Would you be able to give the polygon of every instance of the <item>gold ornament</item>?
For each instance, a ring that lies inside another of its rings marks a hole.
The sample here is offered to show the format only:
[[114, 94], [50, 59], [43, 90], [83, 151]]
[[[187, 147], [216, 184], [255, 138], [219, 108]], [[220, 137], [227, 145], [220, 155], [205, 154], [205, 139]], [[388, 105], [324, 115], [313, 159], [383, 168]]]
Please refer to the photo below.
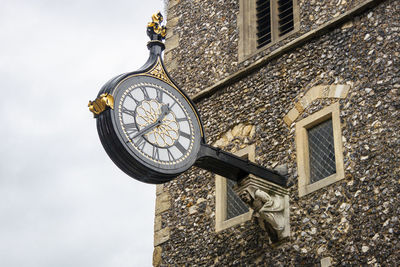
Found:
[[114, 100], [113, 96], [107, 93], [103, 93], [97, 98], [93, 101], [89, 101], [89, 102], [88, 106], [90, 111], [94, 114], [95, 117], [103, 112], [108, 107], [112, 109], [114, 109]]

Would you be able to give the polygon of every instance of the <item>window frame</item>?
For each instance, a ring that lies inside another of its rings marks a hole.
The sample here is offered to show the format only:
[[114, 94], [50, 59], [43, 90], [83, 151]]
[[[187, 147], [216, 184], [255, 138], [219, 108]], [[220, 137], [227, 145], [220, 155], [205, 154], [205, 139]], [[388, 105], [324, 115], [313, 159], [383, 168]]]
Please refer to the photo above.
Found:
[[237, 22], [239, 30], [238, 57], [239, 62], [243, 61], [257, 53], [262, 51], [277, 43], [298, 31], [300, 23], [298, 1], [297, 0], [293, 0], [293, 17], [294, 29], [286, 34], [279, 36], [278, 14], [279, 16], [278, 7], [278, 0], [271, 0], [271, 42], [257, 49], [257, 35], [256, 0], [239, 0], [239, 13]]
[[[299, 197], [301, 197], [327, 186], [341, 180], [345, 177], [343, 161], [343, 154], [342, 135], [340, 119], [340, 110], [339, 103], [337, 102], [303, 119], [296, 123], [295, 136], [297, 155], [298, 183]], [[309, 156], [308, 133], [308, 129], [309, 129], [329, 119], [332, 119], [333, 134], [335, 158], [336, 171], [337, 172], [316, 182], [310, 184], [310, 167]]]
[[[227, 179], [221, 176], [217, 175], [215, 176], [216, 192], [216, 206], [215, 227], [215, 231], [218, 232], [239, 224], [243, 223], [247, 221], [251, 220], [252, 215], [253, 211], [249, 206], [249, 211], [238, 216], [234, 217], [230, 219], [226, 219], [227, 215]], [[241, 157], [247, 156], [249, 161], [255, 162], [255, 145], [253, 144], [242, 149], [232, 154]]]

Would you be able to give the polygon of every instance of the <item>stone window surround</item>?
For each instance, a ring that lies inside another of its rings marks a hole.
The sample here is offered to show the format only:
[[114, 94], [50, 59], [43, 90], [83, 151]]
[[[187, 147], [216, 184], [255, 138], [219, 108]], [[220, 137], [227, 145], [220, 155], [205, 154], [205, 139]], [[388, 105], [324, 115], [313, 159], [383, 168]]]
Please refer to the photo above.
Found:
[[278, 33], [277, 16], [277, 0], [271, 0], [272, 2], [271, 16], [273, 17], [271, 26], [272, 38], [271, 42], [259, 49], [255, 48], [257, 47], [256, 29], [257, 25], [256, 20], [256, 0], [239, 0], [239, 13], [237, 21], [239, 29], [238, 59], [240, 63], [241, 62], [266, 49], [276, 43], [286, 38], [300, 29], [299, 24], [300, 26], [299, 9], [297, 0], [293, 0], [293, 9], [294, 29], [284, 35], [279, 37]]
[[[215, 179], [216, 187], [216, 212], [215, 231], [218, 232], [228, 228], [245, 222], [250, 220], [254, 211], [250, 209], [249, 212], [243, 214], [235, 217], [225, 221], [226, 215], [226, 207], [227, 209], [226, 203], [227, 199], [226, 178], [222, 177], [223, 176], [216, 175]], [[250, 161], [255, 162], [255, 145], [253, 144], [242, 149], [234, 153], [232, 153], [240, 157], [244, 157], [247, 156]]]
[[[303, 119], [296, 123], [295, 137], [297, 156], [298, 176], [299, 174], [298, 181], [299, 197], [301, 197], [341, 180], [345, 177], [344, 173], [343, 158], [342, 131], [341, 132], [339, 103], [337, 102]], [[336, 173], [320, 180], [314, 183], [310, 184], [309, 173], [310, 173], [308, 139], [307, 129], [308, 129], [328, 119], [332, 119], [334, 144], [336, 169]]]
[[293, 122], [295, 122], [298, 118], [303, 112], [303, 111], [309, 107], [314, 100], [328, 98], [333, 98], [344, 99], [346, 98], [351, 87], [352, 82], [348, 82], [348, 84], [343, 84], [321, 85], [315, 86], [306, 91], [305, 95], [298, 100], [300, 101], [295, 102], [293, 108], [284, 116], [283, 120], [287, 126], [291, 126]]

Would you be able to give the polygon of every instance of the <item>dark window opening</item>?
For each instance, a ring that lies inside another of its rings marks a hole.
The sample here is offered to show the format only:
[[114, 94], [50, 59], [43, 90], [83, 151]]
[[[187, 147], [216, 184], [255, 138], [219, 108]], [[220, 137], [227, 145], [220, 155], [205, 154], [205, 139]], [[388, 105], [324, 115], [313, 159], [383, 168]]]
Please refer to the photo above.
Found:
[[264, 46], [272, 41], [271, 24], [271, 5], [270, 0], [258, 0], [256, 3], [257, 9], [256, 7], [257, 27], [257, 49], [263, 46]]
[[249, 209], [247, 206], [240, 198], [235, 192], [232, 188], [236, 183], [237, 182], [228, 179], [226, 180], [227, 192], [227, 205], [226, 220], [236, 217], [249, 211]]
[[293, 30], [294, 28], [293, 6], [293, 1], [291, 0], [279, 0], [278, 3], [278, 13], [279, 20], [278, 18], [279, 30], [279, 36], [282, 36], [287, 33]]
[[271, 2], [271, 0], [257, 0], [256, 3], [256, 12], [257, 34], [256, 32], [257, 40], [257, 49], [258, 49], [272, 42], [275, 38], [280, 37], [294, 30], [293, 0], [272, 0], [277, 2]]

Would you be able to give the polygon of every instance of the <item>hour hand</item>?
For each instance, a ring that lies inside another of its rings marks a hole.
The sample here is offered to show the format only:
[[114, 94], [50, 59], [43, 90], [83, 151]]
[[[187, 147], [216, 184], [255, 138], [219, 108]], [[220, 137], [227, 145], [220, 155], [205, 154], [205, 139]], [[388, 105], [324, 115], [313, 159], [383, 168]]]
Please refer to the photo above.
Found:
[[133, 139], [137, 137], [145, 134], [150, 131], [155, 127], [161, 124], [164, 118], [170, 111], [169, 104], [165, 104], [161, 106], [161, 111], [156, 121], [146, 126], [134, 135], [131, 139]]
[[170, 110], [169, 104], [165, 104], [161, 106], [161, 112], [157, 120], [158, 121], [161, 123], [161, 122], [164, 118], [169, 113], [171, 109]]
[[136, 133], [131, 139], [135, 139], [135, 138], [144, 134], [145, 134], [151, 130], [152, 130], [152, 128], [160, 124], [158, 120], [157, 121], [150, 124], [146, 126]]

